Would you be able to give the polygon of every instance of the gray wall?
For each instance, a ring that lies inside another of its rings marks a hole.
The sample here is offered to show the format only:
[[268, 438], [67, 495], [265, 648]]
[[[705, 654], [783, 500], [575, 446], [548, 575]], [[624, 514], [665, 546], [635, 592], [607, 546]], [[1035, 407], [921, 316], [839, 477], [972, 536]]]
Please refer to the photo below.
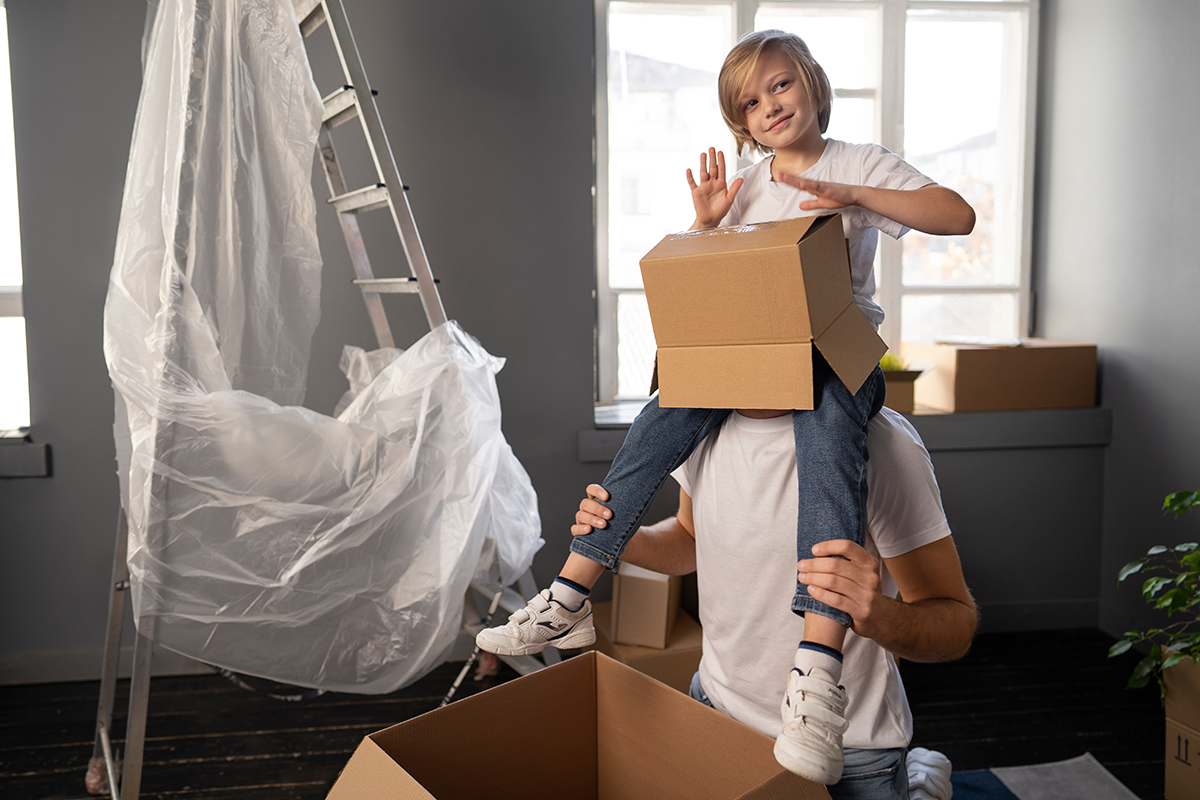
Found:
[[[1117, 585], [1116, 570], [1154, 544], [1195, 540], [1200, 534], [1200, 515], [1172, 522], [1158, 514], [1164, 494], [1200, 487], [1200, 427], [1195, 419], [1200, 386], [1200, 319], [1195, 306], [1200, 293], [1200, 263], [1195, 236], [1200, 215], [1200, 156], [1194, 139], [1200, 128], [1200, 50], [1200, 5], [1194, 0], [1156, 0], [1134, 4], [1118, 0], [1059, 0], [1048, 3], [1044, 14], [1035, 252], [1038, 332], [1046, 337], [1098, 342], [1101, 354], [1101, 401], [1113, 414], [1113, 439], [1105, 461], [1101, 569], [1101, 627], [1113, 634], [1153, 619], [1132, 585]], [[1065, 561], [1064, 573], [1076, 568], [1079, 562]]]
[[[583, 485], [603, 478], [604, 464], [578, 461], [577, 432], [591, 427], [593, 319], [592, 146], [592, 3], [588, 0], [404, 0], [346, 0], [410, 196], [448, 313], [508, 364], [498, 378], [508, 439], [538, 489], [547, 543], [535, 566], [540, 582], [547, 580], [566, 553], [565, 533]], [[1155, 505], [1168, 490], [1198, 485], [1193, 454], [1200, 433], [1185, 415], [1198, 386], [1193, 354], [1197, 325], [1185, 305], [1197, 287], [1192, 243], [1176, 233], [1195, 220], [1196, 159], [1168, 163], [1164, 147], [1196, 129], [1195, 2], [1139, 4], [1136, 16], [1124, 3], [1068, 0], [1047, 5], [1037, 252], [1040, 334], [1098, 341], [1104, 346], [1104, 402], [1114, 411], [1114, 442], [1107, 459], [1100, 575], [1094, 554], [1054, 553], [1088, 585], [1109, 587], [1117, 565], [1177, 528], [1156, 526]], [[6, 552], [0, 564], [0, 682], [98, 676], [117, 508], [111, 393], [101, 351], [101, 316], [138, 91], [144, 3], [84, 0], [9, 0], [34, 439], [53, 447], [53, 477], [0, 481], [0, 527]], [[346, 387], [336, 365], [342, 344], [373, 344], [358, 298], [342, 279], [350, 271], [333, 218], [318, 215], [326, 270], [322, 320], [314, 345], [308, 405], [328, 412]], [[1136, 598], [1105, 587], [1106, 617], [1136, 612]], [[1070, 524], [1088, 531], [1102, 512], [1091, 498]], [[1009, 544], [1002, 535], [976, 538], [977, 560]], [[408, 341], [423, 325], [415, 303], [393, 309], [413, 316]], [[981, 474], [959, 496], [986, 492], [989, 478]], [[947, 500], [952, 519], [972, 513], [960, 503]], [[938, 467], [948, 485], [955, 458]], [[985, 572], [981, 588], [1003, 580]]]

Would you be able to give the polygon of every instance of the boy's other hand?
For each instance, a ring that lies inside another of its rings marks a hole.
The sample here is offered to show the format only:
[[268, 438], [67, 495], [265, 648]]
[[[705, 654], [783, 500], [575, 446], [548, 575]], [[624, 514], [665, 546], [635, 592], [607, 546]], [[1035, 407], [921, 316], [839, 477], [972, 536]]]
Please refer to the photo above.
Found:
[[686, 174], [696, 211], [696, 219], [692, 226], [692, 230], [710, 228], [718, 226], [729, 210], [744, 181], [740, 178], [733, 181], [732, 185], [726, 185], [726, 170], [723, 152], [710, 147], [707, 153], [701, 153], [698, 184], [690, 168]]
[[858, 205], [857, 186], [826, 181], [819, 181], [788, 175], [782, 175], [782, 181], [796, 188], [814, 195], [816, 199], [803, 201], [799, 205], [800, 210], [833, 210]]
[[571, 536], [580, 536], [590, 534], [593, 528], [604, 528], [607, 524], [607, 520], [612, 518], [612, 512], [600, 502], [609, 500], [609, 494], [603, 487], [597, 484], [591, 484], [586, 489], [588, 497], [581, 501], [575, 518], [577, 523], [571, 526]]

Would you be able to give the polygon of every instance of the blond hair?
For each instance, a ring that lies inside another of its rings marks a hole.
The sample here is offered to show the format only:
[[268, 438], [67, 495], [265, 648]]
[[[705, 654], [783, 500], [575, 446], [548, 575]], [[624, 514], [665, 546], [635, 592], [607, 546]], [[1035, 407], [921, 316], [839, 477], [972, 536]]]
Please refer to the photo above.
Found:
[[754, 139], [745, 123], [745, 111], [740, 104], [740, 98], [760, 57], [764, 52], [777, 51], [787, 56], [798, 70], [800, 78], [817, 113], [820, 133], [825, 134], [829, 123], [833, 93], [832, 87], [822, 67], [817, 63], [804, 41], [794, 34], [772, 29], [752, 32], [743, 37], [728, 54], [720, 71], [718, 82], [719, 104], [722, 116], [736, 140], [736, 148], [739, 155], [747, 148], [766, 154], [771, 153], [771, 148], [762, 145]]

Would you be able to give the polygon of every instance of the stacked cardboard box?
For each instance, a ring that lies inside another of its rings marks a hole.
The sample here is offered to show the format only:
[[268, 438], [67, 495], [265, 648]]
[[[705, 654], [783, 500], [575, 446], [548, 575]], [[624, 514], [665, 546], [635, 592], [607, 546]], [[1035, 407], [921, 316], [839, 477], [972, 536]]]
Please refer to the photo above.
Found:
[[700, 624], [685, 612], [678, 613], [670, 639], [664, 648], [654, 648], [617, 643], [613, 638], [611, 604], [599, 603], [593, 608], [598, 640], [593, 649], [681, 692], [687, 693], [692, 677], [698, 668], [702, 653], [702, 630]]
[[[524, 800], [549, 795], [590, 800], [783, 800], [821, 800], [829, 797], [825, 787], [809, 783], [783, 769], [774, 759], [771, 739], [598, 653], [587, 653], [365, 737], [328, 795], [329, 800], [371, 800], [375, 798]], [[559, 760], [569, 747], [571, 767], [550, 773], [523, 764], [532, 747], [552, 751]]]
[[644, 287], [657, 345], [656, 379], [661, 407], [714, 408], [809, 409], [813, 407], [812, 359], [816, 348], [851, 392], [856, 392], [888, 349], [853, 300], [846, 241], [840, 214], [685, 232], [666, 237], [640, 261]]
[[661, 649], [669, 645], [680, 606], [682, 578], [655, 572], [622, 562], [613, 580], [613, 594], [611, 620], [611, 637], [614, 643]]
[[1166, 707], [1165, 791], [1166, 800], [1200, 800], [1200, 667], [1188, 660], [1165, 671], [1164, 676], [1167, 684]]

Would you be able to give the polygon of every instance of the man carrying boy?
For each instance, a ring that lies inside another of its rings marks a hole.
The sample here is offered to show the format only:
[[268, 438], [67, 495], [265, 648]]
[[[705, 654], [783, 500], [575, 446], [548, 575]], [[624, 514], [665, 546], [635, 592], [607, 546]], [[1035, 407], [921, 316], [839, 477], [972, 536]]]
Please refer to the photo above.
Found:
[[[749, 33], [728, 54], [718, 79], [721, 113], [739, 144], [769, 155], [727, 184], [723, 157], [713, 149], [701, 157], [699, 180], [687, 173], [696, 213], [693, 229], [764, 222], [840, 210], [849, 245], [854, 302], [876, 327], [884, 316], [874, 299], [873, 259], [879, 230], [897, 238], [912, 228], [936, 235], [966, 235], [974, 226], [974, 212], [957, 193], [936, 183], [881, 146], [848, 144], [825, 137], [833, 94], [828, 78], [800, 37], [774, 30]], [[487, 652], [517, 655], [539, 652], [544, 646], [581, 647], [595, 640], [588, 593], [605, 568], [614, 568], [661, 483], [730, 412], [725, 409], [662, 408], [653, 397], [636, 419], [603, 484], [612, 495], [610, 527], [576, 540], [557, 580], [503, 625], [481, 631], [476, 642]], [[791, 413], [795, 483], [794, 551], [784, 565], [808, 558], [821, 543], [840, 539], [864, 541], [867, 491], [865, 441], [868, 422], [883, 404], [883, 375], [877, 368], [856, 392], [850, 392], [819, 355], [814, 357], [814, 408]], [[845, 692], [840, 687], [850, 615], [826, 602], [793, 575], [793, 593], [779, 600], [806, 623], [787, 676], [783, 705], [785, 728], [776, 748], [777, 759], [791, 771], [824, 784], [836, 783], [842, 772], [840, 733], [832, 722], [818, 733], [798, 716], [799, 691], [814, 695], [813, 681], [820, 681], [833, 705], [846, 704]]]
[[[977, 616], [945, 518], [930, 458], [914, 429], [898, 414], [886, 408], [869, 423], [868, 531], [863, 547], [843, 539], [817, 544], [813, 558], [798, 562], [798, 571], [815, 597], [852, 617], [840, 688], [815, 677], [792, 675], [800, 701], [794, 715], [817, 738], [837, 746], [845, 761], [841, 780], [828, 788], [834, 800], [908, 797], [905, 756], [912, 732], [912, 718], [894, 657], [924, 662], [950, 661], [965, 654], [975, 633]], [[743, 411], [732, 414], [674, 474], [681, 484], [679, 515], [638, 530], [623, 555], [632, 564], [668, 574], [698, 573], [700, 617], [704, 632], [702, 660], [690, 695], [769, 736], [779, 737], [783, 726], [774, 690], [780, 672], [789, 669], [806, 620], [789, 612], [786, 601], [795, 585], [793, 524], [796, 510], [796, 470], [789, 412]], [[605, 526], [611, 512], [599, 502], [609, 497], [602, 487], [591, 485], [571, 531], [578, 537]]]

